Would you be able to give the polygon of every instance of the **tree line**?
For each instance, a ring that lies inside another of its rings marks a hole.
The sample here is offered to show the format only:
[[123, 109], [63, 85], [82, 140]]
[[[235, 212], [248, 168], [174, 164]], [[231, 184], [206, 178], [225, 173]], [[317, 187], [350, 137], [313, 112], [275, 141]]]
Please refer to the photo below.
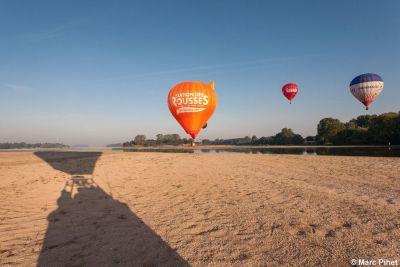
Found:
[[0, 143], [0, 149], [24, 149], [43, 148], [65, 148], [69, 146], [59, 143], [32, 143], [34, 144], [22, 142], [16, 143], [11, 143], [7, 142], [5, 143]]
[[[213, 140], [205, 139], [202, 140], [202, 144], [207, 145], [300, 145], [304, 144], [304, 138], [300, 135], [294, 133], [291, 129], [285, 128], [280, 131], [282, 132], [270, 137], [264, 137], [258, 138], [255, 136], [251, 137], [247, 136], [243, 138], [225, 139], [217, 139]], [[175, 145], [190, 144], [192, 139], [186, 138], [182, 138], [177, 134], [158, 134], [155, 139], [146, 139], [145, 135], [141, 134], [135, 136], [134, 140], [123, 143], [123, 146], [127, 147], [137, 145], [146, 146], [169, 145]]]
[[344, 123], [337, 119], [333, 118], [325, 118], [320, 121], [317, 127], [316, 143], [321, 144], [346, 145], [400, 145], [400, 112], [390, 112], [377, 115], [362, 115], [345, 123]]
[[[280, 132], [275, 135], [266, 137], [246, 136], [242, 138], [224, 139], [218, 138], [214, 140], [206, 139], [202, 139], [202, 144], [207, 145], [302, 145], [389, 145], [400, 145], [400, 112], [391, 112], [378, 115], [362, 115], [345, 123], [341, 122], [339, 119], [331, 118], [324, 118], [320, 120], [317, 126], [317, 135], [304, 137], [299, 134], [294, 133], [292, 129], [288, 128], [283, 128]], [[187, 138], [182, 138], [177, 134], [158, 134], [155, 139], [147, 139], [145, 135], [139, 134], [131, 141], [122, 144], [126, 147], [137, 145], [144, 146], [175, 145], [190, 144], [191, 139]]]
[[205, 139], [201, 142], [206, 145], [304, 145], [305, 139], [299, 134], [294, 133], [291, 128], [283, 128], [280, 132], [273, 136], [256, 138], [258, 137], [254, 135], [250, 139], [249, 135], [242, 138], [226, 139], [217, 139], [213, 140]]
[[134, 140], [125, 142], [123, 144], [124, 147], [127, 147], [135, 145], [146, 146], [170, 145], [176, 145], [189, 144], [191, 143], [191, 139], [187, 138], [182, 138], [177, 134], [158, 134], [156, 135], [156, 139], [147, 139], [145, 135], [141, 134], [135, 136]]

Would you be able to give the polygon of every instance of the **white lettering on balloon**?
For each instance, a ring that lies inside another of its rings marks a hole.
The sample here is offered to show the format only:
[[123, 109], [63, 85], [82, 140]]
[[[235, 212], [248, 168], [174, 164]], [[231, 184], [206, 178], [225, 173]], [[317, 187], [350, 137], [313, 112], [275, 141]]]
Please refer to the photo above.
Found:
[[181, 93], [175, 94], [172, 98], [172, 103], [176, 108], [177, 106], [177, 114], [191, 112], [200, 112], [206, 109], [207, 104], [208, 105], [209, 101], [209, 97], [202, 92], [192, 92], [188, 93]]
[[298, 89], [296, 88], [287, 88], [284, 90], [288, 93], [293, 93], [291, 92], [296, 93], [297, 93]]

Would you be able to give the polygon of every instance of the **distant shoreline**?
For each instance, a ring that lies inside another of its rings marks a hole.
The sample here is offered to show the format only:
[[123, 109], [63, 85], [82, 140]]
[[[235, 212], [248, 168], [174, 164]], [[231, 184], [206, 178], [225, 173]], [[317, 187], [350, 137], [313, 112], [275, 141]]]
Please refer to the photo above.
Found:
[[344, 146], [336, 145], [278, 145], [262, 145], [258, 146], [244, 145], [207, 145], [185, 146], [174, 146], [142, 146], [120, 147], [112, 147], [112, 149], [122, 149], [126, 150], [133, 149], [192, 149], [241, 149], [239, 148], [248, 149], [261, 149], [266, 148], [271, 149], [278, 148], [276, 149], [287, 148], [390, 148], [395, 148], [400, 147], [400, 145], [395, 145], [391, 146], [385, 145], [342, 145]]

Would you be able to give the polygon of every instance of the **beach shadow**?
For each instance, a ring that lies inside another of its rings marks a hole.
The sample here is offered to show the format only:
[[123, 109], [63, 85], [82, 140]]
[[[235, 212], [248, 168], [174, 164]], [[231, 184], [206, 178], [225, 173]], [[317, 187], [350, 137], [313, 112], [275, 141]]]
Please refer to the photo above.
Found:
[[57, 170], [73, 175], [92, 175], [97, 161], [103, 153], [101, 152], [85, 152], [63, 151], [38, 151], [33, 153], [35, 155], [48, 163], [52, 167]]
[[64, 155], [54, 155], [58, 152], [39, 152], [35, 154], [50, 164], [54, 168], [73, 175], [66, 183], [57, 202], [58, 208], [48, 215], [48, 227], [43, 241], [43, 245], [37, 262], [37, 266], [190, 266], [187, 262], [138, 217], [131, 211], [127, 205], [114, 199], [95, 183], [93, 179], [86, 176], [93, 173], [95, 163], [102, 153], [90, 152], [59, 152]]

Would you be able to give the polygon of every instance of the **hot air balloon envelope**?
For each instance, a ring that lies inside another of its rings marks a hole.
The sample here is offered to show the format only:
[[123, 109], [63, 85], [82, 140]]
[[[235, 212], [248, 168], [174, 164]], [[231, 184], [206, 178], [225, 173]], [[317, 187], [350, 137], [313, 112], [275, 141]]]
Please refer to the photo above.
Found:
[[207, 122], [215, 110], [217, 102], [217, 97], [214, 88], [214, 83], [213, 81], [209, 84], [201, 82], [194, 82], [191, 81], [187, 82], [183, 82], [176, 85], [170, 90], [168, 97], [168, 103], [170, 111], [175, 118], [188, 134], [189, 134], [194, 140], [200, 131]]
[[283, 94], [290, 102], [291, 103], [294, 98], [297, 94], [299, 90], [297, 84], [291, 83], [287, 83], [289, 84], [285, 84], [282, 88], [282, 92]]
[[356, 77], [351, 81], [350, 86], [350, 90], [354, 97], [358, 99], [362, 103], [364, 104], [367, 110], [369, 106], [383, 90], [384, 84], [383, 79], [379, 75], [371, 73], [363, 74]]

